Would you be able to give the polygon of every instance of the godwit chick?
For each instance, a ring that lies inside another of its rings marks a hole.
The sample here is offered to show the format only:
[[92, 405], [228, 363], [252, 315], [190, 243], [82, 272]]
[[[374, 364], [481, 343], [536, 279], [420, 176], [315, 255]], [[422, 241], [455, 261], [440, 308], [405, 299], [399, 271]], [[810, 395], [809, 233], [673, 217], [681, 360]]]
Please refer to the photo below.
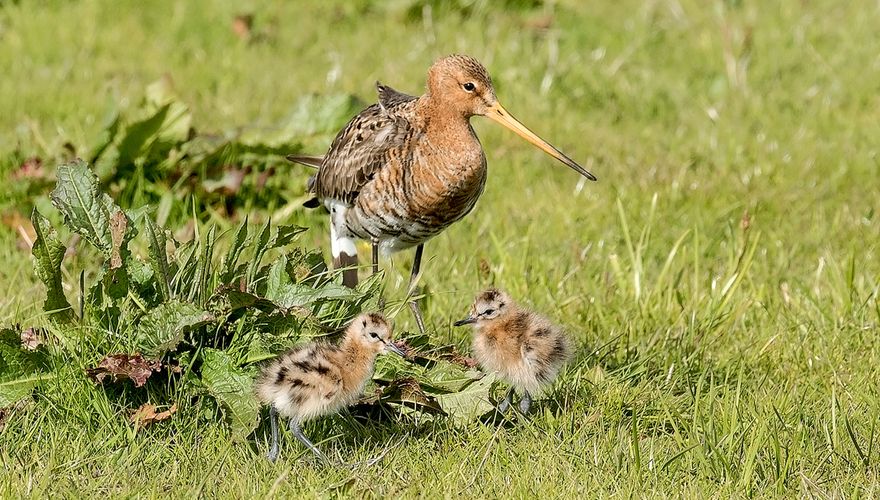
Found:
[[484, 369], [495, 372], [512, 386], [498, 407], [498, 412], [505, 413], [511, 403], [515, 390], [521, 391], [523, 396], [519, 404], [520, 411], [524, 414], [528, 413], [533, 397], [554, 380], [562, 365], [571, 355], [571, 344], [560, 328], [541, 315], [516, 305], [507, 294], [493, 287], [478, 294], [472, 306], [470, 316], [453, 324], [457, 326], [474, 324], [473, 350], [478, 361]]
[[373, 372], [377, 355], [385, 350], [404, 356], [403, 352], [393, 344], [391, 327], [382, 315], [377, 313], [367, 313], [356, 317], [347, 328], [341, 344], [311, 343], [288, 351], [266, 366], [256, 381], [256, 392], [259, 399], [270, 407], [271, 446], [266, 458], [274, 462], [278, 455], [279, 447], [277, 418], [279, 413], [289, 418], [289, 428], [297, 438], [321, 459], [327, 462], [326, 456], [302, 433], [301, 424], [311, 418], [333, 413], [356, 401]]
[[[323, 157], [290, 155], [289, 160], [319, 168], [308, 184], [315, 198], [306, 203], [307, 207], [324, 206], [330, 213], [331, 250], [335, 267], [347, 267], [342, 281], [351, 288], [357, 284], [357, 257], [355, 239], [371, 241], [373, 273], [378, 271], [378, 252], [388, 253], [417, 246], [410, 278], [410, 293], [419, 272], [424, 243], [470, 212], [483, 190], [487, 174], [486, 157], [469, 120], [474, 115], [485, 116], [503, 125], [590, 180], [597, 180], [592, 174], [524, 126], [500, 105], [487, 69], [473, 57], [454, 55], [437, 60], [428, 71], [426, 93], [418, 97], [405, 94], [378, 83], [378, 103], [370, 106], [356, 116], [340, 131]], [[424, 334], [424, 322], [417, 302], [410, 301], [420, 331]]]

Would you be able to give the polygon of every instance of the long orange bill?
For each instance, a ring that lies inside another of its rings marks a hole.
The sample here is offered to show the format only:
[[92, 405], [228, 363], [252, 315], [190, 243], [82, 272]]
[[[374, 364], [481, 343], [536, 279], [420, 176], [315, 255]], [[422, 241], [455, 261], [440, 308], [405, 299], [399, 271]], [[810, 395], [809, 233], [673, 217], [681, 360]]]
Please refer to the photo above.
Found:
[[490, 106], [486, 116], [511, 130], [548, 154], [579, 173], [588, 179], [594, 181], [598, 180], [595, 176], [556, 148], [542, 139], [517, 120], [496, 101], [495, 103]]

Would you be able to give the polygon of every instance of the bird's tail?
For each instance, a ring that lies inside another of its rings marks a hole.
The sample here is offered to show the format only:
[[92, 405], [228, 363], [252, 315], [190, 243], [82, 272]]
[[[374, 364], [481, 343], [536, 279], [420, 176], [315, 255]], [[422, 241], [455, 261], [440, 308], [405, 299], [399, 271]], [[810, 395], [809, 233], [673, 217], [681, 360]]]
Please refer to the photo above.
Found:
[[291, 154], [284, 157], [289, 161], [307, 166], [316, 169], [320, 168], [324, 158], [322, 156], [300, 155]]
[[335, 269], [342, 269], [343, 279], [343, 285], [354, 289], [358, 283], [358, 273], [357, 269], [358, 263], [357, 249], [355, 240], [344, 232], [345, 208], [338, 206], [331, 207], [331, 222], [330, 226], [331, 238], [331, 251], [333, 259], [333, 265]]
[[[301, 164], [311, 168], [318, 169], [320, 168], [324, 158], [321, 156], [299, 155], [291, 154], [285, 157], [288, 161]], [[321, 205], [320, 201], [316, 197], [310, 199], [303, 204], [306, 208], [316, 208]], [[314, 174], [308, 178], [307, 188], [308, 192], [314, 192], [314, 185], [316, 178]]]

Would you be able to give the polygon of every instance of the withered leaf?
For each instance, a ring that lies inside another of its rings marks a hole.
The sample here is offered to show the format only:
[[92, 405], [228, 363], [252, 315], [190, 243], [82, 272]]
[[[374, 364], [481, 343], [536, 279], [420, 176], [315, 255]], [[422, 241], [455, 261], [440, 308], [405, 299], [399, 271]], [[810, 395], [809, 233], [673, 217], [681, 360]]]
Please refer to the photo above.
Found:
[[161, 362], [157, 360], [149, 360], [144, 358], [138, 353], [133, 355], [123, 354], [114, 354], [106, 356], [97, 366], [86, 370], [87, 375], [102, 385], [105, 378], [110, 377], [113, 382], [126, 379], [132, 380], [136, 387], [142, 387], [153, 372], [161, 370]]
[[443, 409], [434, 397], [425, 393], [420, 384], [415, 378], [409, 377], [402, 377], [394, 380], [374, 393], [362, 396], [359, 403], [366, 404], [387, 404], [389, 403], [400, 404], [418, 409], [423, 412], [444, 415], [445, 413]]
[[112, 214], [110, 221], [111, 250], [110, 265], [110, 269], [117, 269], [123, 266], [122, 249], [128, 224], [128, 219], [123, 211], [118, 210]]
[[156, 412], [156, 406], [150, 403], [146, 403], [142, 405], [131, 415], [130, 420], [134, 424], [136, 429], [140, 428], [144, 428], [157, 422], [169, 419], [177, 410], [177, 403], [172, 404], [171, 407], [166, 410], [160, 412]]

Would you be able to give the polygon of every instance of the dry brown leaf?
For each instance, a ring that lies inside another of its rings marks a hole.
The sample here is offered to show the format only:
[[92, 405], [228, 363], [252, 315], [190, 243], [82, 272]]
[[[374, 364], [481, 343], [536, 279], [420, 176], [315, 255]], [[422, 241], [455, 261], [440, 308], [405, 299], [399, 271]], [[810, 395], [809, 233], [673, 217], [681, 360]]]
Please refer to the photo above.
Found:
[[177, 410], [177, 404], [175, 403], [171, 405], [171, 407], [164, 411], [156, 412], [156, 406], [149, 403], [145, 403], [138, 408], [130, 417], [130, 421], [135, 424], [135, 429], [144, 428], [157, 422], [169, 419]]
[[108, 376], [115, 382], [119, 380], [130, 379], [134, 383], [135, 387], [142, 387], [153, 372], [159, 371], [162, 365], [160, 361], [156, 360], [148, 360], [144, 358], [139, 354], [130, 355], [124, 354], [115, 354], [104, 357], [96, 368], [91, 368], [86, 370], [87, 375], [99, 383], [103, 384], [103, 380]]
[[121, 253], [123, 243], [128, 224], [128, 220], [125, 214], [122, 210], [118, 210], [112, 214], [110, 221], [110, 231], [112, 244], [111, 249], [110, 269], [119, 269], [123, 264]]

